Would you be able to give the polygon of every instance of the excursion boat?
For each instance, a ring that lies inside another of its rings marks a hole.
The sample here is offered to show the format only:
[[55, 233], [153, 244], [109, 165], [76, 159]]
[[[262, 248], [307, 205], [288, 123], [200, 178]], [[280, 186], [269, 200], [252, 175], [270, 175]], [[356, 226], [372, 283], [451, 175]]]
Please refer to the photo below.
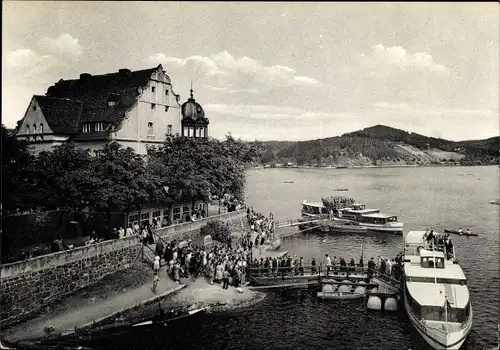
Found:
[[404, 296], [404, 305], [410, 320], [418, 332], [433, 349], [459, 349], [466, 339], [472, 329], [473, 313], [469, 296], [466, 277], [454, 255], [454, 249], [448, 253], [445, 248], [429, 248], [424, 237], [425, 231], [409, 231], [404, 239], [404, 280], [403, 284]]
[[339, 209], [339, 217], [351, 220], [358, 223], [362, 226], [366, 227], [366, 230], [373, 231], [390, 232], [400, 234], [402, 234], [404, 226], [402, 222], [398, 221], [397, 216], [380, 213], [379, 209], [371, 208], [373, 209], [367, 208], [365, 204], [355, 204], [350, 208]]
[[321, 203], [308, 202], [304, 200], [302, 204], [302, 208], [301, 212], [302, 216], [298, 221], [300, 222], [298, 226], [300, 230], [308, 229], [320, 226], [320, 221], [328, 218], [329, 214], [327, 208]]
[[366, 227], [370, 231], [374, 231], [389, 232], [399, 234], [403, 234], [403, 223], [398, 220], [397, 216], [380, 213], [375, 213], [371, 214], [362, 215], [358, 220], [359, 224]]

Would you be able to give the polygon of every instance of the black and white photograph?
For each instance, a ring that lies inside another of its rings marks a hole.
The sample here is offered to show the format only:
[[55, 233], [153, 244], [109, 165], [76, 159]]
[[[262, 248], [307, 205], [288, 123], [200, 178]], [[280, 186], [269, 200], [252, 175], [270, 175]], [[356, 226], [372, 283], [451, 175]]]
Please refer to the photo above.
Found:
[[492, 350], [500, 347], [500, 5], [496, 2], [397, 2], [25, 1], [2, 1], [2, 69], [0, 349], [144, 350], [151, 349], [193, 349]]

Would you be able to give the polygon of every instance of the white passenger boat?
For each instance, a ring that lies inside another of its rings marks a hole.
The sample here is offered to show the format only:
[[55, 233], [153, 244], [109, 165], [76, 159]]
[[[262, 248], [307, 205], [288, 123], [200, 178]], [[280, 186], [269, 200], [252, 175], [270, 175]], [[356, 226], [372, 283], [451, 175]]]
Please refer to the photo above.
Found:
[[453, 247], [451, 252], [446, 252], [446, 248], [430, 248], [424, 238], [425, 231], [409, 231], [404, 239], [404, 305], [410, 320], [421, 336], [435, 349], [459, 349], [466, 339], [472, 328], [473, 314], [465, 275], [455, 258]]
[[380, 213], [375, 213], [371, 214], [362, 215], [358, 220], [359, 224], [366, 227], [370, 231], [374, 231], [389, 232], [398, 234], [402, 234], [404, 226], [402, 222], [398, 220], [397, 216]]
[[366, 208], [366, 204], [355, 204], [350, 208], [339, 209], [339, 217], [343, 219], [348, 219], [356, 222], [370, 231], [385, 232], [389, 232], [398, 234], [402, 234], [404, 226], [402, 222], [398, 220], [397, 216], [380, 213], [379, 209], [373, 208]]

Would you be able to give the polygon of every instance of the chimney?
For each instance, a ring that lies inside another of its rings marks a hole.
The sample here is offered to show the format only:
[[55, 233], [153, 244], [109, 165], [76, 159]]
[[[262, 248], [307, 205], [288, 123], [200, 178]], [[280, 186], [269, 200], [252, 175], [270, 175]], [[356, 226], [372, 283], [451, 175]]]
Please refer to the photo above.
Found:
[[81, 74], [80, 75], [80, 80], [86, 80], [92, 76], [91, 74], [87, 73], [83, 73]]
[[119, 76], [126, 77], [131, 75], [131, 71], [129, 69], [123, 68], [125, 69], [119, 69], [118, 74], [119, 72]]

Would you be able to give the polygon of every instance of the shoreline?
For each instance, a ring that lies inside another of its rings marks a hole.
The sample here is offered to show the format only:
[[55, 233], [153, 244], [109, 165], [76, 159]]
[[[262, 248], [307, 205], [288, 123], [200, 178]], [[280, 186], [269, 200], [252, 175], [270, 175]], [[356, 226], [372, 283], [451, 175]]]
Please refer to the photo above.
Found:
[[352, 169], [375, 168], [420, 168], [431, 167], [435, 168], [442, 167], [482, 167], [491, 166], [498, 167], [498, 164], [484, 164], [470, 165], [438, 164], [427, 164], [423, 165], [405, 164], [396, 164], [394, 165], [363, 165], [341, 166], [283, 166], [279, 167], [263, 166], [250, 167], [249, 169], [257, 170], [268, 169], [329, 169], [327, 170], [334, 169], [338, 170], [347, 169]]

